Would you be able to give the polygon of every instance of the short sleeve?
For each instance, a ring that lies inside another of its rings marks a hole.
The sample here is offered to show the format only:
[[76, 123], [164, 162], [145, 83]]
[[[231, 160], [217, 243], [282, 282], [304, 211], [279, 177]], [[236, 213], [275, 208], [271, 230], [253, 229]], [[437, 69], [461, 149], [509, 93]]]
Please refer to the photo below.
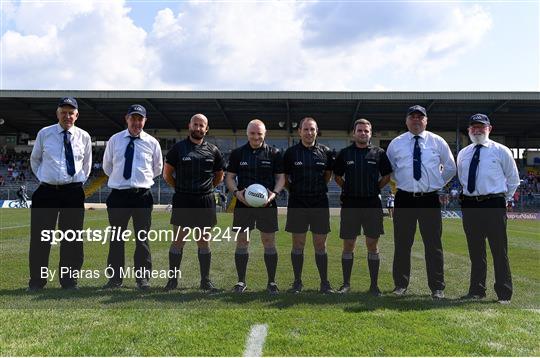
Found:
[[385, 176], [389, 174], [393, 171], [390, 161], [385, 151], [381, 149], [380, 160], [379, 169], [381, 176]]
[[165, 160], [166, 163], [176, 168], [179, 158], [178, 143], [177, 143], [170, 149], [166, 155]]
[[283, 174], [284, 172], [284, 164], [283, 157], [281, 151], [277, 150], [273, 153], [273, 164], [274, 174]]
[[333, 167], [333, 171], [336, 176], [343, 176], [345, 172], [345, 168], [344, 155], [345, 149], [342, 149], [338, 154], [336, 158], [335, 159]]
[[240, 150], [239, 148], [232, 151], [231, 154], [229, 158], [229, 162], [227, 166], [227, 172], [236, 173], [238, 173], [240, 156]]
[[283, 170], [285, 174], [290, 175], [292, 171], [292, 160], [291, 155], [292, 157], [291, 150], [292, 152], [292, 147], [287, 149], [283, 157]]
[[223, 156], [220, 150], [216, 147], [214, 149], [214, 164], [213, 171], [216, 172], [224, 170], [225, 166], [225, 164]]

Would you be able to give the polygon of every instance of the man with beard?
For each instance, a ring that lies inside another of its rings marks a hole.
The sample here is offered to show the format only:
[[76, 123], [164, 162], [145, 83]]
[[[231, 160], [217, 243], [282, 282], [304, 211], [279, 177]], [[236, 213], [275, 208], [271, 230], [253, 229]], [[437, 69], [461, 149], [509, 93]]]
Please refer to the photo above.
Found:
[[[217, 224], [216, 205], [213, 190], [223, 179], [224, 173], [224, 162], [222, 154], [216, 146], [203, 140], [209, 129], [208, 120], [203, 114], [196, 114], [191, 117], [188, 127], [189, 137], [175, 144], [167, 153], [163, 176], [168, 185], [176, 189], [173, 198], [171, 221], [175, 235], [175, 239], [171, 244], [169, 252], [169, 272], [178, 272], [180, 267], [185, 243], [191, 240], [187, 235], [193, 231], [189, 229], [197, 228], [201, 229], [192, 233], [205, 233], [200, 237], [194, 237], [198, 247], [198, 258], [200, 270], [200, 289], [209, 292], [217, 291], [209, 276], [211, 257], [209, 242], [211, 238], [208, 231]], [[171, 290], [176, 288], [178, 284], [178, 278], [174, 276], [168, 280], [165, 290]]]
[[[129, 220], [133, 218], [133, 223], [136, 247], [134, 255], [134, 269], [137, 286], [141, 291], [150, 289], [149, 281], [152, 264], [150, 249], [147, 234], [151, 226], [151, 216], [153, 205], [153, 197], [150, 189], [154, 183], [153, 179], [161, 174], [163, 163], [162, 152], [158, 141], [143, 130], [147, 120], [146, 109], [141, 105], [135, 104], [130, 106], [125, 117], [128, 128], [112, 136], [107, 143], [103, 158], [103, 171], [109, 176], [108, 185], [112, 190], [107, 199], [107, 209], [110, 225], [114, 228], [119, 228], [122, 233], [126, 230]], [[122, 238], [110, 240], [109, 254], [107, 260], [108, 274], [112, 276], [104, 287], [106, 289], [114, 289], [122, 286], [123, 279], [122, 272], [125, 260], [124, 249], [125, 243]]]
[[406, 292], [410, 279], [411, 257], [411, 251], [418, 221], [425, 250], [426, 269], [428, 278], [428, 285], [432, 293], [431, 297], [435, 300], [444, 299], [444, 264], [441, 238], [442, 232], [442, 218], [438, 191], [445, 186], [456, 173], [456, 167], [452, 153], [446, 141], [441, 137], [426, 130], [428, 118], [424, 107], [417, 105], [408, 108], [406, 118], [406, 125], [409, 131], [392, 140], [387, 150], [387, 154], [394, 170], [392, 175], [396, 183], [398, 190], [396, 194], [393, 220], [394, 226], [394, 242], [395, 246], [393, 266], [393, 277], [395, 285], [394, 294], [402, 297]]
[[[246, 289], [246, 273], [249, 256], [248, 250], [249, 240], [248, 233], [256, 227], [261, 233], [261, 240], [264, 247], [264, 260], [268, 277], [267, 290], [269, 294], [274, 295], [280, 293], [275, 278], [278, 256], [275, 246], [275, 232], [279, 230], [278, 225], [276, 197], [282, 190], [285, 182], [283, 171], [283, 158], [278, 149], [265, 144], [266, 128], [263, 122], [257, 118], [248, 123], [246, 131], [248, 142], [244, 145], [232, 151], [229, 162], [225, 181], [228, 189], [237, 199], [233, 217], [233, 228], [238, 230], [235, 255], [235, 264], [238, 276], [238, 282], [233, 288], [234, 293], [243, 293]], [[246, 201], [244, 195], [246, 187], [256, 183], [262, 185], [267, 188], [268, 198], [265, 206], [260, 208], [253, 208]]]
[[287, 149], [284, 155], [284, 170], [286, 177], [285, 182], [290, 194], [288, 203], [286, 231], [292, 233], [292, 244], [291, 258], [294, 274], [294, 281], [289, 293], [300, 293], [303, 287], [301, 276], [304, 258], [303, 254], [308, 228], [312, 233], [316, 264], [320, 278], [320, 293], [329, 294], [334, 292], [328, 280], [328, 257], [326, 249], [326, 243], [327, 235], [330, 231], [329, 212], [329, 204], [327, 194], [328, 189], [327, 185], [332, 175], [334, 156], [329, 148], [316, 142], [318, 127], [314, 118], [306, 117], [300, 121], [298, 131], [301, 139], [299, 143]]
[[382, 294], [378, 286], [378, 276], [380, 261], [379, 257], [378, 240], [381, 234], [384, 234], [382, 202], [379, 197], [380, 191], [389, 181], [392, 168], [386, 154], [383, 149], [370, 144], [372, 133], [371, 123], [365, 119], [357, 119], [354, 124], [353, 135], [354, 143], [340, 151], [336, 159], [334, 169], [335, 181], [342, 189], [341, 201], [342, 205], [341, 214], [340, 237], [343, 241], [342, 263], [343, 279], [343, 284], [338, 292], [343, 294], [350, 292], [350, 280], [353, 263], [353, 257], [357, 236], [361, 234], [362, 228], [366, 239], [368, 267], [371, 281], [369, 291], [373, 295], [377, 297]]
[[505, 146], [489, 139], [489, 135], [492, 129], [488, 116], [481, 114], [476, 114], [470, 117], [468, 132], [472, 143], [460, 151], [457, 158], [458, 176], [463, 188], [461, 199], [464, 231], [466, 235], [471, 266], [470, 283], [468, 293], [461, 299], [483, 299], [486, 295], [486, 277], [487, 267], [485, 242], [486, 236], [492, 253], [495, 275], [495, 281], [494, 288], [500, 304], [509, 304], [512, 296], [512, 282], [507, 250], [507, 227], [506, 204], [513, 196], [520, 182], [517, 166], [509, 149]]

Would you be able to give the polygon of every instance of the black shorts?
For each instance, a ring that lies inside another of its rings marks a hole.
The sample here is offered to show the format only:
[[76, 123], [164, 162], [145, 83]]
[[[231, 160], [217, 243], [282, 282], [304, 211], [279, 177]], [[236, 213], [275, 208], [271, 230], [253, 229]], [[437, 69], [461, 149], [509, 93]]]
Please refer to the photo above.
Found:
[[384, 233], [383, 220], [383, 214], [381, 201], [379, 197], [361, 198], [348, 197], [342, 196], [341, 201], [342, 204], [340, 226], [340, 239], [354, 239], [362, 233], [362, 229], [365, 236], [372, 238], [377, 239]]
[[241, 231], [248, 228], [252, 231], [255, 227], [260, 231], [266, 233], [272, 233], [278, 231], [277, 205], [275, 199], [270, 203], [268, 207], [256, 208], [246, 206], [241, 201], [237, 200], [233, 215], [233, 227], [237, 228]]
[[329, 204], [326, 192], [324, 195], [312, 197], [299, 197], [291, 196], [289, 197], [287, 213], [287, 220], [285, 230], [292, 233], [305, 233], [309, 230], [315, 234], [327, 234], [330, 232], [329, 211]]
[[213, 193], [204, 194], [175, 193], [173, 197], [172, 212], [170, 223], [177, 226], [194, 228], [195, 227], [203, 228], [215, 226], [217, 222], [215, 198]]

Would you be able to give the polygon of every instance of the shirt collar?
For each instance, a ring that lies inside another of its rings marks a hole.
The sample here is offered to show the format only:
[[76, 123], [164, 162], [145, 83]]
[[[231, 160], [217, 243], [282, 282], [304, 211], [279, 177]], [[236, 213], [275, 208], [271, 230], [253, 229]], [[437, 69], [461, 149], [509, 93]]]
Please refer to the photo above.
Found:
[[315, 141], [313, 146], [309, 147], [305, 146], [301, 140], [299, 141], [299, 145], [303, 148], [307, 150], [314, 150], [318, 148], [319, 146], [318, 142], [316, 141]]
[[[427, 135], [427, 131], [425, 130], [423, 131], [419, 134], [417, 135], [421, 138], [425, 140], [425, 139]], [[410, 132], [407, 132], [409, 139], [414, 139], [415, 135], [416, 134], [414, 134], [409, 131]]]
[[185, 140], [192, 146], [202, 146], [206, 145], [207, 141], [203, 138], [203, 140], [201, 144], [197, 144], [195, 143], [191, 140], [189, 135], [188, 135]]
[[[484, 143], [483, 144], [479, 143], [479, 145], [480, 145], [487, 148], [491, 146], [491, 142], [493, 142], [489, 139]], [[471, 144], [473, 144], [473, 148], [476, 147], [477, 144], [473, 143]]]
[[[58, 122], [57, 125], [56, 123], [58, 133], [63, 133], [64, 131], [64, 130], [60, 125]], [[73, 135], [75, 130], [75, 126], [73, 125], [72, 127], [68, 129], [68, 132]]]
[[[145, 138], [148, 134], [142, 130], [141, 131], [138, 137], [136, 138], [141, 138], [141, 139]], [[126, 129], [125, 128], [123, 137], [131, 137], [131, 134], [130, 134], [128, 129]]]

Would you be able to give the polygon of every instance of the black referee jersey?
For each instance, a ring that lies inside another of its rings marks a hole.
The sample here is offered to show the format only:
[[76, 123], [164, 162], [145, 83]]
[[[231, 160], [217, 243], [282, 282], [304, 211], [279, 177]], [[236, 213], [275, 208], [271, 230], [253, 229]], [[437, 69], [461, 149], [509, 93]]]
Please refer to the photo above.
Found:
[[332, 152], [327, 146], [317, 143], [313, 146], [308, 148], [301, 142], [287, 149], [284, 155], [284, 171], [289, 177], [289, 191], [291, 195], [298, 196], [317, 196], [324, 195], [328, 190], [327, 184], [324, 178], [324, 172], [333, 170], [334, 161], [334, 157]]
[[200, 146], [194, 143], [188, 138], [176, 143], [169, 151], [166, 156], [166, 163], [175, 167], [176, 173], [176, 184], [175, 191], [178, 193], [207, 194], [211, 193], [213, 189], [212, 182], [214, 177], [214, 173], [224, 169], [224, 160], [222, 154], [216, 146], [203, 140]]
[[257, 183], [273, 191], [275, 184], [275, 174], [283, 174], [283, 158], [278, 148], [268, 146], [265, 142], [260, 148], [253, 149], [248, 142], [244, 145], [233, 150], [230, 156], [227, 171], [237, 174], [238, 188], [240, 191], [252, 184]]
[[347, 196], [356, 197], [373, 197], [380, 195], [379, 180], [380, 176], [386, 176], [392, 172], [392, 168], [389, 160], [385, 152], [382, 148], [370, 145], [366, 148], [358, 148], [355, 143], [341, 150], [337, 156], [334, 165], [334, 175], [344, 177], [343, 194]]

